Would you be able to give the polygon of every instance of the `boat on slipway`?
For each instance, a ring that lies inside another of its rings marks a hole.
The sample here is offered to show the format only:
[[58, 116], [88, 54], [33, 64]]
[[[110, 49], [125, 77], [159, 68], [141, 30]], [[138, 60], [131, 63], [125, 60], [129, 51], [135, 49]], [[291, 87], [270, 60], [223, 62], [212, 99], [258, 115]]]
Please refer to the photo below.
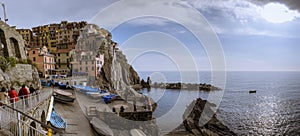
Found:
[[101, 134], [107, 136], [113, 136], [114, 134], [111, 128], [104, 122], [96, 117], [93, 117], [90, 122], [90, 123], [98, 134]]
[[58, 89], [54, 89], [54, 95], [53, 93], [54, 99], [55, 101], [60, 102], [66, 103], [70, 102], [74, 102], [75, 100], [75, 98], [73, 98], [73, 94], [69, 92], [63, 91]]
[[75, 100], [76, 99], [69, 96], [61, 95], [52, 95], [54, 96], [54, 100], [58, 102], [68, 103], [69, 102], [74, 102]]
[[51, 114], [50, 121], [51, 125], [55, 127], [56, 128], [65, 130], [67, 128], [67, 124], [65, 120], [60, 116], [57, 114], [55, 110], [53, 110]]

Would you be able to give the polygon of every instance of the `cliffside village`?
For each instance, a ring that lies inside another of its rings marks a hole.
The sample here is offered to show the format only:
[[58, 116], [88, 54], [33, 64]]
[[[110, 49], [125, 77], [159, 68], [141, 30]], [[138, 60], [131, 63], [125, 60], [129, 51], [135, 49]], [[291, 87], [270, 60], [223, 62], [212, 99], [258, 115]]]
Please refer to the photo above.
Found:
[[[62, 21], [59, 23], [55, 23], [34, 27], [31, 29], [16, 29], [22, 36], [24, 40], [25, 49], [28, 59], [37, 65], [38, 70], [40, 78], [55, 77], [59, 76], [64, 77], [72, 75], [77, 75], [96, 76], [100, 72], [102, 67], [104, 63], [104, 55], [96, 52], [98, 49], [102, 39], [111, 35], [105, 30], [100, 34], [95, 34], [101, 31], [96, 32], [98, 28], [93, 28], [97, 26], [88, 24], [84, 21], [78, 22], [72, 22]], [[117, 48], [117, 43], [112, 44]], [[74, 49], [78, 46], [77, 50]], [[83, 38], [84, 36], [89, 38]]]

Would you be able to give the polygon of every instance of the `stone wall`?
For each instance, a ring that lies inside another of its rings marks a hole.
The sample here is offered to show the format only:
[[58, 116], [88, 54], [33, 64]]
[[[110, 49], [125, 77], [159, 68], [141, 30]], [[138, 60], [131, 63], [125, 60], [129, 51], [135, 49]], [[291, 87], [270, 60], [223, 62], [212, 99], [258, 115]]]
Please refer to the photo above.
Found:
[[[134, 113], [132, 112], [128, 112], [120, 113], [123, 115], [118, 116], [117, 114], [110, 112], [98, 112], [99, 118], [107, 124], [108, 124], [110, 128], [114, 131], [114, 134], [119, 134], [119, 132], [129, 131], [132, 129], [140, 129], [147, 135], [155, 136], [158, 135], [158, 128], [155, 122], [155, 120], [142, 121], [138, 121], [130, 120], [134, 118], [130, 115], [135, 115], [141, 119], [139, 120], [144, 120], [141, 118], [146, 117], [152, 117], [151, 112], [138, 112]], [[126, 117], [121, 117], [124, 116]]]
[[12, 28], [4, 22], [2, 21], [0, 21], [0, 40], [3, 45], [4, 45], [4, 49], [1, 49], [0, 51], [1, 51], [0, 55], [2, 56], [9, 57], [15, 57], [20, 60], [26, 60], [27, 58], [27, 57], [25, 52], [24, 41], [21, 35], [13, 28]]
[[36, 88], [39, 89], [41, 88], [41, 84], [40, 83], [37, 69], [31, 65], [27, 64], [17, 64], [15, 67], [11, 68], [4, 72], [0, 69], [0, 84], [3, 86], [8, 88], [12, 86], [16, 89], [20, 88], [22, 84], [24, 84], [28, 86], [31, 85]]

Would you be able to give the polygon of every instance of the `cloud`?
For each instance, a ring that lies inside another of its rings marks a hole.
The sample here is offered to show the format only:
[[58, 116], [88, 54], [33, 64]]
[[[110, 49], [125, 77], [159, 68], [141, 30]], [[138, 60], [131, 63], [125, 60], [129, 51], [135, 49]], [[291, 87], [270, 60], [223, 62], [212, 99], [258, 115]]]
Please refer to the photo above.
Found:
[[170, 23], [170, 21], [165, 19], [152, 17], [144, 17], [136, 19], [135, 19], [129, 22], [129, 24], [133, 25], [144, 26], [150, 26], [148, 25], [153, 26], [153, 25], [160, 26], [164, 26]]
[[299, 13], [300, 9], [300, 1], [298, 0], [248, 0], [248, 1], [256, 4], [262, 6], [267, 4], [271, 2], [276, 2], [284, 4], [289, 7], [289, 8], [293, 10], [297, 10]]

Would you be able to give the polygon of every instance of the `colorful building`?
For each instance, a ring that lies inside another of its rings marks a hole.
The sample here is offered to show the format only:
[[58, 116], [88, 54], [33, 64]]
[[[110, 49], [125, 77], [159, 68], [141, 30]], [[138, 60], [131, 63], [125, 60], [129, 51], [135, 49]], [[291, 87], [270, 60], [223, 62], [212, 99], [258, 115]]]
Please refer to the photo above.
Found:
[[16, 29], [17, 32], [22, 35], [22, 39], [23, 37], [25, 47], [30, 47], [32, 41], [33, 35], [32, 31], [29, 29]]
[[87, 24], [88, 23], [84, 21], [78, 22], [74, 22], [62, 21], [59, 23], [53, 23], [51, 24], [34, 27], [33, 26], [32, 31], [29, 29], [17, 29], [17, 31], [21, 34], [23, 38], [26, 42], [25, 43], [27, 48], [32, 48], [32, 50], [36, 50], [36, 49], [44, 47], [44, 46], [47, 47], [49, 55], [50, 54], [54, 54], [57, 58], [55, 59], [56, 63], [56, 66], [58, 73], [68, 74], [71, 70], [70, 62], [71, 58], [70, 54], [72, 49], [74, 49], [77, 43], [77, 40], [79, 36], [81, 31]]
[[99, 26], [88, 24], [82, 31], [75, 48], [72, 63], [72, 71], [74, 75], [87, 75], [88, 77], [88, 81], [90, 85], [94, 85], [95, 84], [95, 80], [98, 74], [100, 74], [102, 66], [103, 66], [104, 62], [104, 57], [105, 57], [103, 53], [99, 51], [100, 46], [105, 42], [106, 42], [105, 38], [109, 33], [105, 30], [98, 27]]
[[74, 49], [59, 49], [58, 51], [57, 49], [56, 58], [56, 68], [55, 66], [57, 73], [58, 74], [66, 75], [70, 74], [71, 68], [71, 58], [72, 50]]
[[29, 58], [32, 62], [36, 64], [39, 72], [41, 73], [42, 77], [49, 77], [47, 76], [57, 74], [53, 72], [55, 68], [55, 56], [52, 54], [48, 53], [48, 50], [46, 46], [42, 47], [44, 48], [36, 48], [28, 49], [27, 54], [28, 52], [28, 60]]

